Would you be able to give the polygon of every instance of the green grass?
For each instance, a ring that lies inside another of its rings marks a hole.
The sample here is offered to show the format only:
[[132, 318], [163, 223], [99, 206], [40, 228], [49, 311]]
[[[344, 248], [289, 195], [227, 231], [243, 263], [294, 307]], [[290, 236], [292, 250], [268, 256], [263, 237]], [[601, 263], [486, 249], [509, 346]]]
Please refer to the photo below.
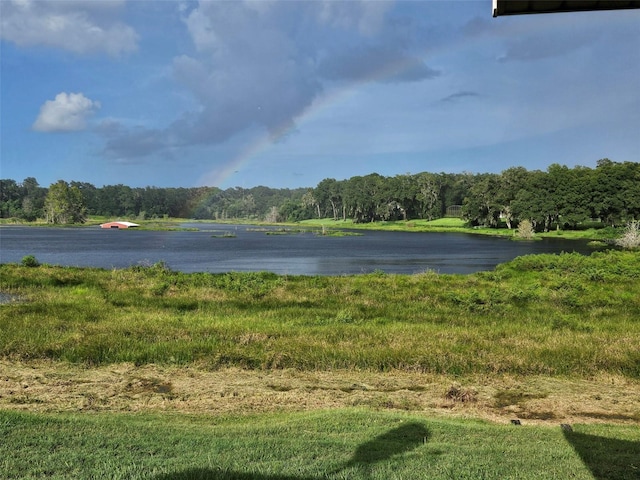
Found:
[[[508, 237], [514, 237], [517, 229], [500, 228], [478, 227], [469, 227], [464, 220], [457, 218], [441, 218], [430, 221], [422, 219], [403, 221], [385, 221], [362, 223], [355, 223], [350, 219], [344, 220], [334, 220], [330, 218], [306, 220], [299, 223], [302, 225], [309, 226], [323, 226], [327, 228], [345, 228], [363, 230], [379, 230], [425, 232], [443, 232], [466, 233], [484, 235]], [[607, 228], [586, 228], [578, 230], [553, 230], [549, 232], [540, 232], [535, 234], [536, 238], [558, 238], [603, 241], [609, 242], [620, 236], [622, 232], [622, 228], [605, 227]]]
[[429, 221], [430, 220], [419, 219], [407, 221], [387, 221], [364, 223], [354, 223], [351, 219], [341, 220], [334, 220], [330, 218], [325, 218], [321, 219], [312, 219], [298, 222], [303, 225], [316, 226], [346, 226], [360, 228], [391, 227], [389, 226], [404, 227], [410, 229], [417, 227], [425, 227], [429, 226], [436, 227], [465, 227], [465, 220], [458, 218], [442, 218]]
[[433, 420], [414, 415], [346, 409], [340, 411], [222, 417], [137, 414], [99, 414], [89, 415], [0, 412], [0, 468], [4, 479], [183, 479], [292, 479], [473, 479], [605, 479], [612, 480], [637, 479], [640, 472], [640, 430], [636, 427], [585, 425], [575, 425], [572, 432], [563, 432], [560, 428], [502, 425], [466, 420]]
[[458, 218], [440, 218], [432, 221], [428, 221], [424, 224], [431, 226], [456, 227], [463, 227], [465, 224], [465, 220]]
[[167, 270], [163, 264], [112, 271], [48, 266], [28, 267], [13, 264], [0, 266], [0, 291], [26, 301], [0, 305], [0, 357], [16, 359], [49, 359], [96, 365], [122, 362], [172, 364], [198, 363], [209, 368], [232, 366], [255, 369], [290, 368], [305, 370], [358, 369], [377, 371], [406, 370], [458, 375], [472, 374], [567, 375], [589, 378], [604, 372], [640, 379], [640, 254], [612, 251], [586, 257], [576, 254], [525, 256], [488, 272], [465, 276], [426, 273], [407, 276], [380, 273], [339, 277], [280, 276], [268, 273], [186, 274]]

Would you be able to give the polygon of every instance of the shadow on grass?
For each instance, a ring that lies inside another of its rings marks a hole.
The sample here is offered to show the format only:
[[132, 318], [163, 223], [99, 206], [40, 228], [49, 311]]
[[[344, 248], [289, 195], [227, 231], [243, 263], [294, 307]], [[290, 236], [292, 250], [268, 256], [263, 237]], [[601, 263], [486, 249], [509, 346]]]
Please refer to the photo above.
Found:
[[591, 472], [595, 480], [640, 480], [640, 442], [621, 440], [575, 432], [564, 432], [565, 437]]
[[351, 467], [356, 467], [361, 469], [368, 470], [370, 466], [376, 463], [387, 460], [394, 456], [403, 454], [414, 449], [420, 445], [427, 442], [429, 434], [425, 427], [418, 423], [408, 423], [387, 432], [379, 436], [374, 439], [359, 446], [350, 460], [347, 464], [338, 469], [335, 473]]
[[[332, 474], [337, 474], [347, 469], [355, 468], [367, 473], [373, 464], [385, 461], [395, 456], [404, 454], [427, 442], [429, 435], [428, 430], [422, 425], [418, 423], [408, 423], [391, 430], [359, 446], [350, 460], [344, 465], [336, 469]], [[169, 474], [165, 474], [155, 477], [155, 480], [252, 480], [317, 480], [316, 477], [262, 474], [258, 473], [195, 468]]]

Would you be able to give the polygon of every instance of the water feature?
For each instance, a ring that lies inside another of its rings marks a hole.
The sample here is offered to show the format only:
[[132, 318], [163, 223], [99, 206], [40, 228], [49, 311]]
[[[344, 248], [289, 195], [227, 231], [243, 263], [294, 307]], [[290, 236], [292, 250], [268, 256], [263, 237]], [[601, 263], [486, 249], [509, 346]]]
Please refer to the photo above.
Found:
[[546, 239], [535, 241], [514, 241], [504, 238], [455, 233], [436, 233], [364, 231], [358, 236], [325, 236], [310, 232], [273, 235], [280, 227], [266, 228], [243, 225], [199, 224], [183, 226], [197, 227], [199, 231], [103, 230], [96, 226], [73, 228], [47, 228], [12, 226], [0, 226], [0, 263], [19, 263], [25, 255], [34, 255], [40, 263], [70, 266], [88, 266], [104, 268], [122, 268], [134, 265], [164, 262], [173, 270], [191, 272], [268, 271], [280, 274], [331, 275], [366, 273], [376, 271], [409, 274], [431, 270], [442, 273], [468, 273], [493, 269], [496, 265], [525, 254], [573, 252], [588, 254], [591, 250], [583, 240]]

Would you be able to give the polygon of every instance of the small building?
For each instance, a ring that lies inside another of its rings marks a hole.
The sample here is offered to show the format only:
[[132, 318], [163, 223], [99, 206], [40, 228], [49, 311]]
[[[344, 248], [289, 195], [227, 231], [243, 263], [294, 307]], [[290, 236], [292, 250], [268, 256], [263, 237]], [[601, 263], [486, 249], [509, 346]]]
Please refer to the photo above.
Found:
[[126, 221], [115, 221], [106, 223], [100, 225], [101, 228], [106, 229], [125, 229], [135, 227], [139, 227], [140, 225], [138, 224]]

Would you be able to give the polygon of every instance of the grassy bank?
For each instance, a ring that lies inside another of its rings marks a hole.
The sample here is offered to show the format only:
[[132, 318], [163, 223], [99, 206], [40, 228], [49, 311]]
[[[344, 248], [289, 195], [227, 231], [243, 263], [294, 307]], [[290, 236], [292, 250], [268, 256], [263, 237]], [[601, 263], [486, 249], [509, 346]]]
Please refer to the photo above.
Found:
[[640, 379], [640, 256], [636, 253], [610, 251], [586, 257], [575, 254], [527, 256], [498, 267], [495, 271], [466, 276], [423, 274], [409, 276], [378, 273], [343, 277], [311, 277], [281, 276], [265, 273], [189, 274], [167, 271], [162, 264], [114, 271], [45, 266], [32, 268], [15, 265], [0, 265], [0, 291], [21, 299], [1, 306], [0, 331], [0, 354], [3, 358], [60, 360], [91, 365], [125, 362], [171, 364], [196, 363], [210, 369], [232, 366], [253, 369], [292, 368], [303, 370], [361, 369], [375, 371], [401, 370], [454, 375], [478, 374], [569, 375], [585, 378], [607, 373]]
[[[301, 225], [331, 228], [344, 228], [366, 230], [409, 231], [416, 232], [462, 233], [508, 237], [516, 237], [516, 229], [480, 227], [468, 227], [463, 219], [456, 218], [443, 218], [434, 220], [388, 221], [365, 223], [355, 223], [351, 220], [316, 219], [300, 222]], [[579, 230], [554, 230], [547, 232], [534, 234], [538, 238], [552, 238], [575, 239], [602, 241], [611, 241], [621, 235], [622, 229], [607, 227], [605, 228], [586, 228]]]
[[274, 414], [245, 417], [172, 416], [115, 414], [109, 415], [37, 414], [0, 412], [0, 468], [5, 479], [57, 478], [185, 480], [189, 479], [254, 480], [359, 479], [554, 479], [559, 478], [625, 480], [637, 479], [640, 472], [640, 432], [636, 427], [585, 425], [575, 427], [570, 433], [557, 428], [498, 425], [475, 421], [429, 420], [415, 415], [349, 410], [292, 414]]

